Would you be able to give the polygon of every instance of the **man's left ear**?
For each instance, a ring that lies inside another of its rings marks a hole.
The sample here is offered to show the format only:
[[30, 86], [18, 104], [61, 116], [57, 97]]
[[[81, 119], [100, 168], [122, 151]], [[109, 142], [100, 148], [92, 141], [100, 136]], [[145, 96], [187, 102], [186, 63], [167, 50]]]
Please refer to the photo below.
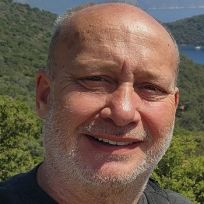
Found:
[[36, 111], [38, 115], [41, 119], [44, 119], [46, 116], [49, 110], [49, 104], [50, 86], [50, 80], [46, 72], [47, 71], [41, 70], [40, 69], [37, 73], [36, 78]]
[[179, 102], [179, 90], [177, 86], [175, 89], [174, 97], [175, 95], [175, 103], [177, 109]]

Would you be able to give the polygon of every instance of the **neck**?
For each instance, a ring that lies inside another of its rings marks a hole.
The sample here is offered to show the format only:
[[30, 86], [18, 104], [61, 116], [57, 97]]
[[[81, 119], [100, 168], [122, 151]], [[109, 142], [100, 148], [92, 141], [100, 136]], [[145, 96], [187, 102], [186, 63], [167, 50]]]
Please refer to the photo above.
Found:
[[52, 172], [49, 167], [42, 163], [38, 170], [37, 177], [38, 183], [43, 190], [51, 197], [60, 204], [66, 204], [70, 203], [74, 204], [85, 203], [93, 204], [97, 203], [102, 204], [137, 204], [143, 192], [150, 175], [150, 172], [144, 174], [139, 176], [134, 182], [122, 185], [118, 185], [106, 184], [100, 186], [88, 185], [78, 181], [74, 178], [68, 178], [60, 177], [57, 172]]

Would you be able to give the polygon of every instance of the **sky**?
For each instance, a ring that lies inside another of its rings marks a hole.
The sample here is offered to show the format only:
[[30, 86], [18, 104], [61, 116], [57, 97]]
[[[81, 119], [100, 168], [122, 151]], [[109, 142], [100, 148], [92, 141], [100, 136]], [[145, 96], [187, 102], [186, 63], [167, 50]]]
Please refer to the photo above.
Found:
[[[159, 20], [163, 22], [171, 22], [180, 19], [193, 16], [195, 15], [204, 14], [204, 0], [150, 0], [126, 0], [126, 1], [131, 3], [135, 3], [144, 9], [152, 15]], [[32, 7], [38, 7], [38, 8], [50, 11], [59, 15], [61, 15], [68, 9], [75, 6], [86, 3], [91, 2], [100, 2], [104, 1], [108, 2], [108, 0], [15, 0], [16, 2], [25, 3], [29, 4]]]
[[[88, 3], [89, 1], [89, 0], [14, 0], [17, 2], [31, 4], [29, 5], [34, 6], [48, 10], [58, 14], [62, 14], [64, 12], [65, 8], [70, 8], [81, 4]], [[91, 2], [100, 2], [100, 0], [92, 0], [94, 1], [90, 1]]]

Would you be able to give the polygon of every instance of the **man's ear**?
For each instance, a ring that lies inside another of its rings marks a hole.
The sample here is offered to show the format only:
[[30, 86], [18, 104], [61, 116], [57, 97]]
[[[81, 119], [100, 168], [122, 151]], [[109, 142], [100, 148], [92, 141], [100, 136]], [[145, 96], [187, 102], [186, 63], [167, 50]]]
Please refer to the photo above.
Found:
[[175, 94], [174, 92], [175, 98], [175, 105], [177, 109], [179, 102], [179, 90], [176, 86], [175, 90]]
[[50, 80], [46, 72], [42, 70], [40, 70], [37, 72], [36, 79], [36, 111], [39, 117], [43, 119], [45, 118], [49, 110], [49, 104], [50, 86]]

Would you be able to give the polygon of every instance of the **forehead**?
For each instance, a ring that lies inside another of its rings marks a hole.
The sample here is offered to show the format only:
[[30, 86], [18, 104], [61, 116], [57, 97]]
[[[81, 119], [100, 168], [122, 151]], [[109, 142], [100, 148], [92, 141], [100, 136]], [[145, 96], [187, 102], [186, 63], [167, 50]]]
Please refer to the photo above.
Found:
[[134, 56], [141, 59], [147, 57], [147, 60], [150, 60], [149, 56], [152, 55], [152, 60], [156, 60], [160, 58], [158, 62], [162, 63], [166, 61], [172, 69], [176, 69], [176, 65], [175, 61], [177, 60], [175, 46], [169, 35], [162, 26], [153, 19], [141, 11], [136, 12], [131, 10], [128, 14], [123, 14], [127, 12], [121, 13], [120, 9], [113, 9], [108, 7], [104, 12], [103, 10], [97, 11], [97, 9], [93, 10], [77, 12], [71, 19], [70, 21], [65, 21], [59, 37], [56, 48], [57, 52], [55, 57], [60, 61], [64, 63], [67, 59], [72, 60], [82, 58], [89, 58], [93, 57], [100, 58], [112, 58], [114, 51], [122, 61], [126, 57], [133, 60]]
[[140, 33], [147, 36], [149, 38], [157, 36], [158, 40], [158, 33], [161, 39], [164, 38], [168, 43], [172, 43], [169, 35], [163, 27], [153, 18], [142, 10], [133, 6], [125, 4], [119, 4], [105, 4], [93, 6], [80, 10], [76, 12], [68, 18], [65, 17], [61, 27], [60, 38], [65, 38], [67, 37], [71, 40], [75, 39], [79, 39], [83, 40], [83, 38], [87, 39], [92, 38], [97, 35], [100, 36], [104, 34], [116, 34], [119, 38], [119, 34], [127, 39], [128, 39], [127, 34], [131, 34]]

